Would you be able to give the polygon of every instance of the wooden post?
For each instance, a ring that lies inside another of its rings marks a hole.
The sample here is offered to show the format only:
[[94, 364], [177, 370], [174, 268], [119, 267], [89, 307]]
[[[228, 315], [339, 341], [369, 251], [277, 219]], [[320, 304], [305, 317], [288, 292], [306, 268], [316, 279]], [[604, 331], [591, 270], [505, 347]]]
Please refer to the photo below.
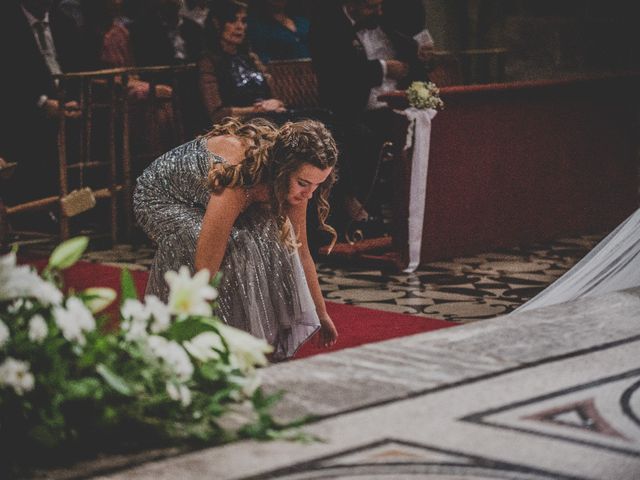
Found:
[[[69, 193], [68, 182], [67, 160], [66, 129], [65, 104], [66, 103], [65, 80], [61, 78], [59, 87], [58, 108], [58, 154], [59, 174], [60, 198], [64, 197]], [[70, 234], [69, 222], [69, 218], [62, 214], [59, 207], [60, 237], [62, 241], [68, 239]]]
[[114, 76], [108, 77], [108, 93], [109, 97], [108, 118], [108, 140], [109, 144], [108, 148], [109, 164], [109, 189], [111, 194], [110, 199], [110, 226], [111, 240], [114, 245], [117, 241], [117, 190], [116, 186], [117, 180], [116, 152], [115, 141], [116, 101], [116, 85]]
[[130, 154], [129, 107], [129, 103], [127, 95], [127, 85], [130, 77], [125, 73], [122, 78], [122, 87], [119, 105], [120, 103], [122, 138], [122, 172], [124, 188], [123, 195], [123, 202], [125, 213], [125, 236], [127, 241], [131, 241], [132, 235], [133, 214], [132, 197], [131, 160]]

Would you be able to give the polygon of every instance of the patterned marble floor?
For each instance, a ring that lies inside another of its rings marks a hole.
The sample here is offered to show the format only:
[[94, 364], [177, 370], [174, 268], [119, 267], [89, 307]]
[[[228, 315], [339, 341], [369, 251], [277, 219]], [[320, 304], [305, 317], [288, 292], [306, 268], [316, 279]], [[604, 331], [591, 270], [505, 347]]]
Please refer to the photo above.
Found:
[[604, 235], [585, 235], [580, 237], [559, 239], [551, 242], [507, 249], [431, 263], [411, 274], [401, 274], [376, 270], [359, 269], [355, 267], [337, 268], [321, 264], [318, 268], [322, 288], [326, 299], [378, 309], [425, 316], [463, 322], [490, 318], [510, 312], [542, 290], [569, 269], [593, 247]]
[[[605, 233], [598, 235], [586, 235], [519, 247], [498, 250], [472, 256], [431, 263], [410, 275], [378, 269], [363, 268], [352, 264], [337, 264], [319, 263], [318, 270], [320, 283], [325, 298], [330, 301], [357, 305], [374, 309], [411, 314], [460, 322], [466, 322], [490, 318], [510, 312], [542, 290], [577, 262], [603, 237]], [[138, 270], [149, 269], [154, 250], [147, 246], [117, 245], [108, 249], [101, 241], [95, 241], [83, 260], [123, 266]], [[22, 251], [44, 254], [51, 248], [52, 243], [23, 244]]]

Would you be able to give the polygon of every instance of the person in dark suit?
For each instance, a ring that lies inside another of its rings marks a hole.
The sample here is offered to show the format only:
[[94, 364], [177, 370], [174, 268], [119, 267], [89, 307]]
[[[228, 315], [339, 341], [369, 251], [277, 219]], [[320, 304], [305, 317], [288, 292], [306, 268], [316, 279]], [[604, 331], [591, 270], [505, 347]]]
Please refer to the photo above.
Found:
[[413, 79], [426, 79], [425, 67], [418, 58], [418, 43], [409, 36], [391, 28], [386, 24], [383, 14], [383, 0], [345, 0], [323, 8], [315, 14], [311, 24], [310, 44], [314, 68], [318, 78], [320, 94], [323, 104], [334, 112], [341, 135], [341, 186], [339, 190], [344, 196], [345, 210], [352, 221], [361, 221], [369, 219], [369, 214], [362, 205], [372, 185], [379, 149], [391, 130], [390, 123], [391, 117], [389, 109], [377, 99], [380, 94], [405, 87]]
[[426, 15], [423, 0], [383, 0], [383, 7], [385, 24], [398, 32], [402, 32], [406, 35], [411, 36], [415, 35], [425, 29], [425, 19]]
[[180, 16], [179, 12], [182, 2], [178, 0], [145, 0], [142, 11], [134, 20], [129, 28], [137, 66], [174, 65], [185, 64], [197, 61], [202, 52], [204, 45], [204, 28], [192, 19]]
[[[8, 0], [0, 5], [0, 63], [3, 67], [3, 74], [0, 79], [0, 103], [3, 129], [0, 135], [0, 150], [7, 160], [18, 163], [14, 177], [3, 193], [3, 199], [10, 205], [56, 193], [58, 181], [57, 141], [58, 89], [54, 75], [79, 69], [83, 62], [74, 26], [66, 17], [53, 15], [51, 11], [52, 0]], [[81, 115], [76, 101], [66, 101], [64, 113], [67, 117], [75, 118]]]
[[[178, 0], [146, 0], [141, 3], [140, 9], [129, 28], [136, 66], [181, 65], [198, 62], [204, 48], [204, 28], [195, 21], [179, 14], [182, 2]], [[195, 71], [148, 76], [142, 75], [140, 79], [149, 80], [154, 79], [162, 84], [171, 85], [175, 88], [180, 107], [183, 112], [182, 119], [187, 137], [201, 133], [201, 126], [204, 115], [198, 93], [197, 77]], [[162, 114], [166, 120], [168, 129], [170, 123], [175, 123], [174, 113], [166, 112]], [[174, 144], [166, 144], [160, 150], [170, 148]]]

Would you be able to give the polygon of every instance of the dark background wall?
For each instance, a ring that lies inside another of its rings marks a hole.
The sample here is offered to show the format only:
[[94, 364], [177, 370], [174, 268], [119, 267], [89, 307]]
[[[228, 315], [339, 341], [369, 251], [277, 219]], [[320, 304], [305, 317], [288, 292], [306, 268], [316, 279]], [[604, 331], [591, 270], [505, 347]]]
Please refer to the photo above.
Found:
[[579, 74], [600, 73], [640, 68], [640, 29], [635, 11], [639, 2], [627, 0], [424, 0], [428, 26], [434, 38], [438, 49], [453, 51], [484, 48], [501, 47], [508, 49], [505, 67], [505, 80], [515, 80], [550, 78], [560, 78]]

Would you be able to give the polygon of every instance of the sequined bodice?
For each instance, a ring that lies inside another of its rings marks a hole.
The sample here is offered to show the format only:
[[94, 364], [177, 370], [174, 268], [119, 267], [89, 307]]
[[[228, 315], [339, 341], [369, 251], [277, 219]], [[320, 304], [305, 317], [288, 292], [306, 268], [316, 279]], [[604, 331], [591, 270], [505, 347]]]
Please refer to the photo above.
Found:
[[230, 84], [228, 86], [228, 99], [224, 102], [230, 105], [241, 106], [246, 106], [251, 105], [258, 100], [270, 98], [270, 91], [265, 76], [257, 67], [247, 55], [238, 54], [229, 57]]

